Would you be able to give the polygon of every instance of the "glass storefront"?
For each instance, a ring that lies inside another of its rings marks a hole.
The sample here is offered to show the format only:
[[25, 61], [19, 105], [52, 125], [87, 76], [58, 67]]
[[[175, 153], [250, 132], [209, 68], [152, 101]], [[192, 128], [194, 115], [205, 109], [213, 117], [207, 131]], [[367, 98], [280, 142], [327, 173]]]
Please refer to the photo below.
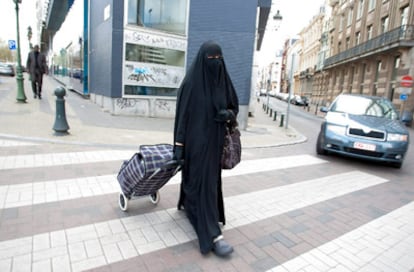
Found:
[[75, 90], [81, 93], [84, 93], [84, 69], [83, 64], [84, 56], [84, 50], [83, 46], [84, 42], [83, 33], [84, 27], [83, 23], [84, 13], [83, 1], [79, 0], [75, 0], [73, 4], [66, 17], [66, 18], [61, 27], [54, 37], [53, 42], [53, 49], [51, 59], [51, 65], [50, 70], [55, 78], [64, 84], [67, 88]]
[[188, 0], [128, 0], [126, 24], [124, 31], [123, 96], [149, 95], [158, 96], [176, 96], [177, 90], [185, 74], [185, 65], [187, 45], [186, 31], [187, 11]]
[[136, 25], [142, 27], [150, 28], [170, 33], [185, 35], [186, 31], [187, 4], [188, 0], [128, 0], [128, 17], [127, 23], [130, 25]]

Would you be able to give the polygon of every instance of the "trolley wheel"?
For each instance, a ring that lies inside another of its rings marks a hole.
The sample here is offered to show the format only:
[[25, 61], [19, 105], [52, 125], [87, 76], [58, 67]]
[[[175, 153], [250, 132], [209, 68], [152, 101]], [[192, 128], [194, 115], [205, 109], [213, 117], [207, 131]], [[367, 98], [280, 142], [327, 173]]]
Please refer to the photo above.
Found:
[[126, 210], [127, 212], [128, 206], [128, 198], [121, 192], [119, 195], [119, 205], [121, 210], [125, 212]]
[[160, 199], [160, 195], [159, 191], [156, 191], [156, 192], [150, 195], [150, 199], [153, 204], [157, 204], [158, 203]]

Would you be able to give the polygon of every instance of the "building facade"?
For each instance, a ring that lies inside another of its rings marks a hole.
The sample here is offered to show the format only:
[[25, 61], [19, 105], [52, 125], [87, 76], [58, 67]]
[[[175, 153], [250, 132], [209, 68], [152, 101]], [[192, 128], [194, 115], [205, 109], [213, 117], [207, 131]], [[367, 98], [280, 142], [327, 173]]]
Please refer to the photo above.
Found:
[[318, 14], [313, 17], [308, 26], [307, 26], [299, 33], [302, 50], [299, 62], [299, 71], [297, 88], [294, 93], [303, 96], [311, 97], [314, 87], [317, 88], [317, 76], [320, 72], [322, 67], [319, 62], [323, 44], [321, 40], [325, 19], [327, 16], [324, 5], [320, 9]]
[[[169, 118], [174, 117], [177, 88], [179, 87], [188, 67], [196, 55], [201, 44], [208, 40], [213, 40], [221, 45], [228, 70], [235, 86], [239, 98], [240, 108], [239, 122], [242, 129], [247, 126], [251, 87], [253, 53], [261, 43], [271, 5], [271, 0], [250, 1], [232, 0], [223, 2], [218, 0], [207, 1], [199, 0], [126, 0], [122, 1], [108, 0], [63, 0], [72, 7], [64, 4], [58, 9], [56, 1], [48, 2], [48, 18], [53, 18], [51, 12], [64, 19], [59, 22], [48, 21], [45, 26], [45, 33], [49, 33], [49, 42], [57, 75], [67, 86], [77, 89], [66, 80], [72, 80], [80, 74], [79, 82], [84, 90], [80, 92], [88, 95], [92, 101], [113, 114], [132, 115]], [[53, 26], [59, 23], [63, 28], [69, 15], [79, 6], [83, 7], [84, 17], [81, 35], [70, 35], [76, 38], [56, 47], [57, 37], [67, 37], [68, 30], [62, 31], [49, 29], [48, 25]], [[65, 16], [61, 16], [58, 10], [67, 10]], [[78, 63], [77, 56], [83, 59]]]
[[414, 0], [331, 0], [332, 13], [329, 39], [330, 55], [324, 62], [324, 76], [327, 83], [323, 96], [328, 105], [339, 93], [352, 93], [382, 96], [389, 98], [399, 111], [407, 110], [413, 112], [414, 108], [414, 98], [412, 94], [406, 95], [407, 90], [401, 84], [401, 80], [404, 75], [414, 75]]

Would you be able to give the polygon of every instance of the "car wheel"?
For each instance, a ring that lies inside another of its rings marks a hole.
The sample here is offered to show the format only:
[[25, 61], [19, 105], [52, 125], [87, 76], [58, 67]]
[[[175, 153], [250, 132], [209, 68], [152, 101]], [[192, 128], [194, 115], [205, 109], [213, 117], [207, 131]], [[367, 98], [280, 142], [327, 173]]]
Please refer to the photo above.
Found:
[[322, 133], [320, 132], [317, 139], [316, 148], [316, 153], [319, 155], [327, 155], [327, 151], [323, 148]]

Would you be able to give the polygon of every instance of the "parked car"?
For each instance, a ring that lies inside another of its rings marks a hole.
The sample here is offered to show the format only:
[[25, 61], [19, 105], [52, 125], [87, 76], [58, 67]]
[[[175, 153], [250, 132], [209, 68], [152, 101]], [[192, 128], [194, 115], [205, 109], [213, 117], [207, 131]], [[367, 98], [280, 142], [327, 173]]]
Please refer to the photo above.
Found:
[[297, 95], [293, 95], [290, 101], [290, 103], [295, 105], [304, 106], [305, 104], [306, 103], [302, 100], [301, 96]]
[[287, 95], [285, 96], [289, 95], [286, 93], [282, 93], [280, 92], [276, 94], [276, 98], [280, 100], [284, 100], [284, 96]]
[[358, 95], [344, 94], [340, 94], [328, 108], [322, 106], [321, 111], [327, 113], [321, 126], [316, 145], [316, 152], [320, 155], [325, 155], [329, 153], [334, 153], [346, 156], [374, 161], [388, 163], [397, 168], [401, 168], [409, 145], [409, 133], [406, 127], [399, 119], [398, 113], [388, 99], [381, 97]]
[[308, 106], [309, 104], [309, 98], [306, 96], [301, 96], [302, 101], [304, 102], [304, 106]]
[[10, 64], [0, 63], [0, 75], [13, 76], [15, 76], [15, 73], [13, 65]]
[[272, 97], [276, 97], [277, 94], [275, 90], [272, 90], [268, 92], [268, 95]]

